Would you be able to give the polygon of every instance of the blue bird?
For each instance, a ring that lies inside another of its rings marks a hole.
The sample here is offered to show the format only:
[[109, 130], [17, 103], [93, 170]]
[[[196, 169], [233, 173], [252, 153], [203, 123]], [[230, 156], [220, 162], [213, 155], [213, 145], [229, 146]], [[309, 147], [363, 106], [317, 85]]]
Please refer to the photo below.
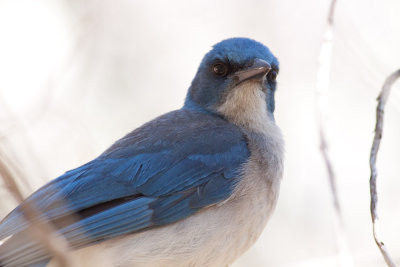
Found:
[[[283, 139], [274, 118], [276, 82], [279, 66], [277, 59], [264, 44], [245, 38], [231, 38], [216, 44], [204, 57], [192, 82], [182, 108], [163, 115], [143, 125], [116, 142], [98, 157], [82, 166], [67, 172], [45, 185], [25, 200], [36, 206], [42, 217], [52, 223], [57, 232], [67, 240], [72, 250], [69, 255], [76, 266], [160, 266], [228, 266], [242, 254], [257, 240], [273, 210], [278, 196], [283, 167]], [[24, 220], [19, 206], [0, 223], [0, 240], [6, 239], [0, 247], [0, 267], [25, 266], [55, 266], [52, 256], [27, 234], [29, 223]]]

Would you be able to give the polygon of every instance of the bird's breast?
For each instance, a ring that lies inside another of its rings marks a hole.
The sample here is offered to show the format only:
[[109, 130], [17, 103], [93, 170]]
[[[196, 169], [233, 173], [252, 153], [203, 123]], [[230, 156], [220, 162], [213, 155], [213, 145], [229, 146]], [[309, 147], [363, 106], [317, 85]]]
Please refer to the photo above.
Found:
[[242, 176], [231, 199], [233, 203], [237, 202], [236, 211], [239, 222], [237, 232], [238, 237], [243, 243], [242, 250], [239, 255], [248, 249], [258, 238], [261, 234], [275, 207], [278, 198], [283, 169], [283, 143], [281, 134], [279, 128], [270, 120], [270, 124], [266, 126], [264, 132], [245, 131], [251, 155], [249, 159], [245, 164], [242, 172]]

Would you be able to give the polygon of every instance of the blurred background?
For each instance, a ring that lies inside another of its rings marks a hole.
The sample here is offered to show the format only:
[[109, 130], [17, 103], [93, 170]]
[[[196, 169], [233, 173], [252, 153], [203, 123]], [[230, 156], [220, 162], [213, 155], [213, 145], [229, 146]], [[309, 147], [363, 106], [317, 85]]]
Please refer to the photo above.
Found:
[[[26, 196], [51, 179], [96, 157], [116, 140], [145, 122], [168, 111], [181, 107], [187, 90], [203, 55], [218, 41], [231, 37], [249, 37], [266, 44], [281, 62], [276, 99], [276, 121], [283, 131], [286, 142], [285, 172], [279, 201], [274, 215], [256, 245], [238, 260], [233, 266], [338, 266], [334, 227], [334, 212], [327, 175], [320, 155], [315, 116], [315, 91], [317, 62], [330, 1], [258, 0], [193, 1], [177, 0], [164, 1], [94, 0], [0, 0], [0, 149], [22, 172], [24, 178], [17, 181]], [[350, 251], [356, 266], [385, 266], [373, 239], [369, 208], [369, 154], [375, 122], [376, 98], [386, 77], [400, 67], [400, 0], [339, 0], [336, 8], [329, 106], [328, 135], [331, 155], [337, 176], [338, 189]], [[378, 177], [379, 209], [383, 237], [395, 261], [400, 262], [400, 154], [400, 81], [393, 88], [386, 110], [384, 134], [378, 158]], [[0, 219], [17, 204], [0, 181]]]

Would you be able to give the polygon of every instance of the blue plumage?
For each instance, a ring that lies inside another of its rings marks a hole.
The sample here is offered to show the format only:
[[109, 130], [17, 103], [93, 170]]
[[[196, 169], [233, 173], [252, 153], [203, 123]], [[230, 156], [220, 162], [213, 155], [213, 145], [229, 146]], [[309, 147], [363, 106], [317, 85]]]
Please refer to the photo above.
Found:
[[[205, 208], [222, 203], [231, 197], [242, 179], [245, 166], [251, 156], [250, 141], [253, 129], [231, 120], [229, 110], [229, 106], [226, 114], [220, 109], [230, 93], [243, 81], [249, 81], [255, 84], [254, 91], [261, 90], [261, 107], [266, 106], [261, 112], [273, 119], [274, 103], [275, 79], [267, 73], [278, 72], [278, 61], [265, 46], [252, 40], [243, 38], [234, 38], [223, 41], [215, 46], [204, 58], [190, 87], [183, 108], [166, 114], [149, 122], [128, 134], [91, 162], [68, 172], [42, 187], [25, 200], [34, 204], [45, 219], [51, 222], [59, 233], [63, 235], [74, 249], [83, 247], [116, 237], [151, 229], [176, 222], [195, 214]], [[0, 240], [12, 235], [0, 248], [0, 266], [26, 266], [48, 262], [50, 256], [33, 240], [26, 240], [27, 224], [18, 207], [0, 223]], [[260, 146], [264, 146], [263, 134], [261, 140]], [[258, 103], [256, 98], [249, 104]], [[250, 98], [259, 94], [252, 92]], [[241, 116], [240, 109], [236, 117]], [[244, 105], [243, 112], [247, 112]], [[264, 162], [263, 157], [259, 162]]]
[[[68, 172], [43, 187], [27, 199], [38, 206], [46, 219], [55, 221], [62, 219], [69, 215], [74, 214], [73, 220], [79, 220], [58, 230], [66, 237], [73, 247], [81, 247], [97, 241], [140, 230], [147, 228], [171, 223], [191, 215], [203, 207], [219, 202], [230, 196], [236, 182], [234, 178], [238, 174], [240, 166], [247, 160], [249, 153], [245, 140], [239, 128], [214, 115], [207, 114], [192, 110], [185, 109], [166, 114], [144, 125], [121, 139], [96, 159], [74, 170]], [[18, 208], [0, 224], [0, 234], [9, 235], [24, 230], [27, 226]], [[13, 242], [12, 238], [0, 248], [0, 252]], [[117, 199], [122, 203], [115, 206], [109, 203]], [[79, 221], [81, 214], [90, 216]]]

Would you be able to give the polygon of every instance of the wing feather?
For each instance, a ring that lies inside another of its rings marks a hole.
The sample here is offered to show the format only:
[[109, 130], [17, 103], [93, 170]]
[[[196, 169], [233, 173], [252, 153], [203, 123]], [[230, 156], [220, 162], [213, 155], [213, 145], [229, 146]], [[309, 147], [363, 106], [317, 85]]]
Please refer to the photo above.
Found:
[[[74, 249], [107, 239], [178, 221], [195, 213], [204, 207], [218, 203], [230, 197], [238, 180], [243, 163], [247, 161], [249, 154], [245, 138], [237, 127], [218, 117], [198, 112], [186, 110], [179, 110], [165, 115], [144, 125], [120, 140], [96, 159], [78, 168], [68, 172], [44, 186], [27, 199], [39, 209], [43, 218], [53, 222], [59, 231], [69, 242]], [[22, 265], [38, 263], [50, 256], [32, 240], [27, 241], [26, 234], [28, 225], [24, 220], [18, 207], [0, 223], [0, 239], [13, 235], [0, 248], [0, 265]]]

